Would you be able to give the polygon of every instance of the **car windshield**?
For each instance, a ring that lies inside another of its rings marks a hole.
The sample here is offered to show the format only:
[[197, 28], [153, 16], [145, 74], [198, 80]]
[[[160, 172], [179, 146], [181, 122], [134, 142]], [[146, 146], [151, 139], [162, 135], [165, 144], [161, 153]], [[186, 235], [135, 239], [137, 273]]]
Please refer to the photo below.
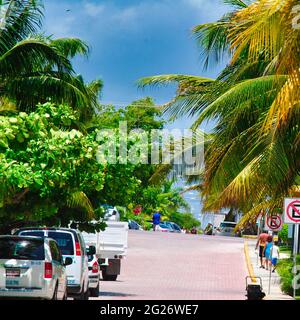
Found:
[[32, 260], [45, 260], [44, 245], [44, 241], [37, 239], [38, 240], [12, 239], [0, 239], [0, 259], [9, 259]]
[[74, 255], [74, 251], [73, 240], [72, 236], [70, 233], [60, 232], [51, 232], [51, 230], [48, 234], [48, 237], [54, 239], [57, 243], [61, 250], [63, 256], [64, 255]]
[[169, 229], [170, 228], [167, 224], [163, 223], [160, 223], [160, 227], [162, 228], [166, 228]]

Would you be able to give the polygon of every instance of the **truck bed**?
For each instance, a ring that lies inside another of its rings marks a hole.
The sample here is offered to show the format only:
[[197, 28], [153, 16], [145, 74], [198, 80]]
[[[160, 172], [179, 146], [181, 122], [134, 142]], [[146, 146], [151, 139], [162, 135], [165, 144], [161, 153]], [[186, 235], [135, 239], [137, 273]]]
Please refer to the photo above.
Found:
[[84, 232], [82, 233], [86, 243], [86, 245], [94, 245], [96, 248], [96, 255], [100, 258], [107, 258], [112, 259], [116, 256], [125, 256], [127, 252], [128, 242], [128, 222], [123, 222], [107, 221], [106, 223], [107, 225], [106, 230], [98, 233], [88, 233]]

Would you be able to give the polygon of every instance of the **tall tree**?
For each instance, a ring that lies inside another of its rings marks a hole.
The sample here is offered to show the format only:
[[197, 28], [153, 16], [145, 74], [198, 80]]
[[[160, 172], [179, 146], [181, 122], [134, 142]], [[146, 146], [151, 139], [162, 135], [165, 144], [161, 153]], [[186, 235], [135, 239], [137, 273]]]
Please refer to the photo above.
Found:
[[176, 98], [165, 107], [174, 117], [184, 114], [199, 115], [192, 128], [197, 128], [203, 121], [212, 120], [216, 123], [213, 133], [209, 138], [205, 154], [206, 164], [200, 186], [205, 202], [205, 208], [212, 210], [227, 206], [242, 208], [245, 213], [244, 222], [257, 216], [262, 208], [271, 210], [282, 205], [282, 196], [299, 194], [299, 142], [299, 113], [297, 112], [299, 104], [299, 69], [300, 58], [298, 48], [300, 32], [292, 23], [295, 12], [294, 7], [299, 1], [289, 0], [279, 1], [260, 0], [252, 2], [230, 0], [225, 2], [234, 6], [234, 10], [215, 23], [197, 26], [194, 30], [197, 39], [201, 46], [201, 51], [206, 67], [211, 60], [218, 61], [225, 55], [231, 56], [231, 62], [215, 81], [198, 77], [180, 76], [164, 76], [142, 79], [141, 85], [167, 83], [170, 79], [179, 82], [179, 89]]
[[78, 54], [87, 55], [89, 51], [87, 46], [83, 41], [74, 38], [58, 39], [53, 39], [40, 34], [39, 33], [42, 26], [43, 8], [41, 1], [35, 0], [9, 0], [7, 1], [0, 1], [0, 71], [1, 89], [0, 96], [2, 105], [8, 100], [15, 105], [18, 110], [25, 111], [30, 111], [34, 109], [38, 103], [50, 100], [56, 103], [67, 103], [77, 110], [82, 110], [84, 116], [86, 113], [85, 109], [91, 109], [97, 104], [98, 94], [89, 86], [85, 85], [82, 78], [75, 75], [70, 59]]

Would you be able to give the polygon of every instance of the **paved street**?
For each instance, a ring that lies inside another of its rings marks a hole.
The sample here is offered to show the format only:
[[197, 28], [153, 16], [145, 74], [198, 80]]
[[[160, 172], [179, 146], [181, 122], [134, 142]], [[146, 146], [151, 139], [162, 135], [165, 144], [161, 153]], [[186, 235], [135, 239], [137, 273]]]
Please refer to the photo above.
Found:
[[105, 300], [127, 299], [168, 300], [176, 299], [191, 300], [218, 300], [222, 299], [231, 300], [245, 300], [245, 278], [247, 272], [243, 249], [244, 241], [238, 238], [209, 236], [199, 236], [188, 234], [174, 234], [168, 233], [135, 231], [129, 230], [129, 246], [127, 258], [123, 262], [121, 275], [116, 282], [100, 282], [100, 295], [98, 299]]

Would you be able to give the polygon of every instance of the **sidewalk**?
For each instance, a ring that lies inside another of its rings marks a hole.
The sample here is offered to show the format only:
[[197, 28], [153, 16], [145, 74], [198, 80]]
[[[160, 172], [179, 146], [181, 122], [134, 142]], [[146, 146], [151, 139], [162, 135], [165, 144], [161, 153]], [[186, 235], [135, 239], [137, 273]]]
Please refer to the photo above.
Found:
[[[263, 284], [263, 292], [265, 292], [266, 296], [263, 300], [294, 300], [292, 296], [287, 295], [281, 291], [280, 284], [280, 277], [277, 272], [271, 274], [271, 279], [270, 294], [269, 291], [269, 278], [270, 272], [260, 267], [260, 261], [258, 255], [258, 251], [255, 252], [256, 240], [252, 240], [248, 239], [249, 240], [245, 240], [245, 248], [246, 260], [248, 260], [248, 267], [250, 275], [251, 276], [261, 277]], [[259, 283], [259, 280], [256, 281]]]

